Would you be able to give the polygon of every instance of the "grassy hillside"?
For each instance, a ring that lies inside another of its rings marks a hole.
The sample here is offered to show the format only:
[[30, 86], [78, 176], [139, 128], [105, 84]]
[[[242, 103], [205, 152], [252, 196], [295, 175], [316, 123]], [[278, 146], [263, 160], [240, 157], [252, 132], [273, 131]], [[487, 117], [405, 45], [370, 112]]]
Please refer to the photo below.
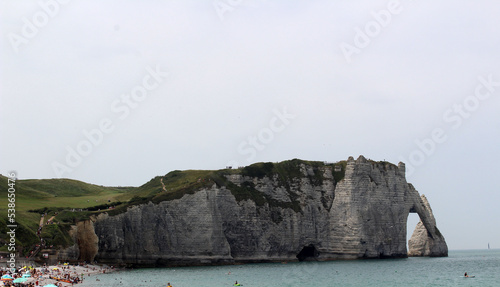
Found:
[[[210, 185], [208, 178], [212, 171], [189, 171], [174, 171], [162, 177], [158, 176], [141, 186], [137, 187], [105, 187], [68, 179], [24, 180], [19, 180], [15, 182], [16, 206], [16, 219], [18, 227], [16, 233], [17, 246], [23, 246], [23, 253], [28, 253], [39, 241], [36, 234], [41, 218], [41, 214], [46, 214], [45, 221], [50, 217], [55, 216], [52, 221], [57, 224], [45, 226], [41, 235], [50, 245], [59, 246], [67, 246], [72, 244], [71, 239], [68, 234], [71, 225], [78, 221], [87, 219], [91, 216], [106, 211], [111, 214], [115, 214], [126, 211], [128, 206], [145, 203], [152, 201], [156, 203], [165, 200], [172, 200]], [[7, 251], [7, 229], [8, 180], [5, 176], [0, 175], [0, 251]], [[166, 190], [163, 190], [162, 180]]]
[[[26, 211], [46, 207], [62, 207], [83, 208], [96, 205], [95, 201], [101, 202], [104, 200], [112, 199], [133, 189], [130, 187], [104, 187], [86, 183], [79, 181], [67, 179], [51, 179], [37, 180], [32, 179], [28, 180], [18, 180], [15, 185], [16, 193], [16, 211]], [[8, 179], [4, 176], [0, 176], [0, 209], [6, 205], [6, 199], [8, 187], [7, 184]]]
[[[43, 228], [42, 237], [50, 244], [57, 246], [67, 246], [72, 244], [68, 231], [71, 225], [80, 220], [87, 219], [91, 216], [103, 212], [107, 212], [112, 216], [126, 211], [129, 206], [151, 202], [156, 203], [171, 200], [178, 199], [187, 194], [191, 194], [203, 188], [209, 188], [214, 185], [227, 187], [233, 194], [238, 201], [250, 199], [261, 205], [266, 203], [300, 211], [299, 202], [285, 203], [277, 202], [256, 190], [250, 181], [239, 187], [227, 180], [226, 176], [230, 174], [240, 174], [244, 176], [261, 178], [265, 177], [276, 178], [289, 190], [289, 184], [298, 178], [303, 176], [300, 170], [300, 165], [305, 164], [313, 168], [315, 174], [310, 176], [310, 181], [321, 186], [324, 174], [317, 169], [326, 165], [322, 162], [306, 161], [295, 159], [278, 163], [258, 163], [239, 169], [226, 169], [214, 171], [206, 170], [189, 170], [183, 171], [175, 170], [163, 176], [158, 176], [141, 186], [137, 187], [105, 187], [68, 179], [20, 180], [16, 181], [16, 217], [18, 225], [17, 240], [17, 245], [24, 247], [23, 252], [29, 252], [38, 241], [36, 234], [42, 214], [47, 214], [45, 221], [50, 217], [55, 216], [53, 220], [55, 224]], [[7, 201], [8, 179], [0, 174], [0, 251], [5, 251], [5, 243], [7, 239]], [[342, 167], [341, 171], [334, 171], [333, 164], [329, 164], [332, 168], [332, 173], [336, 181], [340, 181], [344, 177], [346, 161], [335, 164]]]
[[[80, 219], [88, 218], [93, 211], [79, 212], [74, 213], [71, 209], [91, 209], [97, 205], [107, 204], [113, 204], [117, 202], [116, 197], [123, 195], [136, 188], [128, 187], [124, 188], [118, 187], [105, 187], [68, 179], [51, 179], [41, 180], [32, 179], [28, 180], [19, 180], [15, 181], [16, 207], [16, 222], [18, 226], [16, 232], [16, 245], [24, 247], [22, 251], [26, 253], [33, 249], [35, 244], [40, 243], [36, 234], [41, 218], [41, 214], [47, 212], [45, 220], [59, 212], [54, 220], [57, 224], [48, 226], [43, 229], [42, 237], [47, 239], [47, 243], [59, 246], [66, 246], [72, 242], [67, 233], [71, 224]], [[5, 251], [8, 247], [4, 245], [7, 239], [7, 210], [8, 178], [0, 175], [0, 251]], [[68, 217], [68, 213], [73, 214]]]

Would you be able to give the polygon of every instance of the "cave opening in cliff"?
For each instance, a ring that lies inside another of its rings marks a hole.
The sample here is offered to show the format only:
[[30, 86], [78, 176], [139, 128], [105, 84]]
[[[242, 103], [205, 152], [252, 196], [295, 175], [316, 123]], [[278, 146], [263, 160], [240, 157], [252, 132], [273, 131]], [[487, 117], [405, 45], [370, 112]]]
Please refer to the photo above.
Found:
[[315, 247], [311, 244], [308, 246], [304, 246], [302, 250], [300, 251], [296, 257], [297, 257], [299, 261], [307, 261], [316, 260], [316, 259], [319, 255], [319, 253]]

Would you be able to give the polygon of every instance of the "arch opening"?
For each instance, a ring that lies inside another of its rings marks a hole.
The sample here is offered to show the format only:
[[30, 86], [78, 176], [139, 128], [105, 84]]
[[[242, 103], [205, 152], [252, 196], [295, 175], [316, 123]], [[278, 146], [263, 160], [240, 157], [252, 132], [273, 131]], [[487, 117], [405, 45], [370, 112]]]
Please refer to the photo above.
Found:
[[315, 248], [313, 244], [308, 245], [310, 246], [304, 246], [302, 250], [298, 253], [296, 257], [297, 257], [299, 261], [315, 261], [319, 255], [319, 251]]
[[410, 211], [410, 212], [407, 219], [406, 234], [406, 245], [408, 251], [409, 249], [408, 243], [420, 220], [420, 218], [418, 214]]

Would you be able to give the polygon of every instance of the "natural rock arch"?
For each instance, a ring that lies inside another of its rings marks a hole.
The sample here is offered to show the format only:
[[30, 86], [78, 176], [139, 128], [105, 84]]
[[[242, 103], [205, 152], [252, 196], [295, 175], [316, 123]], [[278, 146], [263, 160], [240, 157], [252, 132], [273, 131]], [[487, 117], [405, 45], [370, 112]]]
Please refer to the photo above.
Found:
[[[124, 212], [116, 215], [100, 214], [93, 224], [76, 226], [78, 230], [82, 229], [87, 236], [78, 236], [75, 240], [77, 247], [66, 252], [64, 256], [77, 256], [75, 250], [79, 247], [80, 254], [90, 259], [97, 253], [95, 258], [102, 263], [120, 263], [140, 266], [216, 264], [246, 262], [353, 259], [360, 258], [405, 258], [409, 256], [447, 256], [446, 242], [438, 229], [429, 204], [405, 178], [405, 166], [402, 162], [397, 165], [386, 162], [375, 162], [360, 156], [356, 161], [352, 157], [340, 163], [340, 169], [319, 163], [312, 164], [295, 160], [281, 164], [279, 171], [285, 173], [272, 172], [254, 176], [239, 174], [230, 175], [220, 183], [184, 195], [178, 199], [138, 205], [129, 208]], [[409, 213], [417, 213], [421, 220], [409, 242], [407, 240], [407, 221]]]
[[[409, 213], [418, 213], [420, 220], [415, 229], [408, 243], [408, 256], [447, 256], [448, 252], [447, 245], [443, 236], [436, 225], [436, 221], [429, 203], [425, 195], [423, 195], [417, 199], [409, 209]], [[409, 188], [414, 190], [411, 184]]]

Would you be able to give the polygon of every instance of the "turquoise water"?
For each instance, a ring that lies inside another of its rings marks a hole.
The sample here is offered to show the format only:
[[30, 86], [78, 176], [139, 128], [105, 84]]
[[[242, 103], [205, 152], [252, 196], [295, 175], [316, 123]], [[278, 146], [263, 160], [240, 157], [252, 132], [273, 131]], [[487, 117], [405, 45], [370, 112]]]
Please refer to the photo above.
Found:
[[[128, 270], [91, 277], [77, 286], [165, 286], [169, 282], [175, 287], [210, 286], [232, 286], [236, 280], [244, 286], [299, 286], [303, 287], [316, 286], [500, 286], [500, 250], [473, 250], [469, 251], [450, 251], [448, 258], [420, 258], [315, 262], [249, 264], [245, 265], [202, 267], [160, 268]], [[464, 271], [476, 278], [463, 278]], [[97, 277], [101, 281], [95, 281]]]

